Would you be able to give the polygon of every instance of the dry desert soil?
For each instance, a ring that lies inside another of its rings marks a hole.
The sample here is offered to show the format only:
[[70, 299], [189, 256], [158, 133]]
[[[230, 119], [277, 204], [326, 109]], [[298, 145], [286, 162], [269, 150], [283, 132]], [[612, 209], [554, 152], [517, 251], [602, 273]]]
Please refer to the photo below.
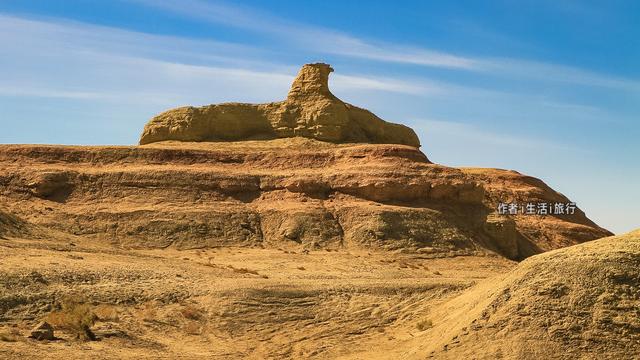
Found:
[[[0, 279], [4, 291], [0, 298], [2, 306], [11, 306], [11, 310], [4, 313], [0, 333], [18, 332], [17, 340], [0, 342], [0, 357], [10, 359], [45, 357], [50, 358], [109, 359], [126, 358], [233, 358], [337, 358], [416, 336], [426, 323], [431, 324], [429, 309], [458, 294], [479, 281], [509, 271], [515, 264], [498, 256], [433, 258], [396, 253], [352, 251], [313, 251], [305, 252], [270, 249], [233, 248], [192, 250], [120, 250], [81, 239], [70, 238], [64, 241], [11, 239], [0, 243], [0, 257], [3, 269]], [[42, 343], [25, 337], [32, 326], [53, 309], [50, 301], [64, 294], [89, 299], [99, 318], [92, 329], [100, 341], [78, 341], [74, 333], [56, 332], [57, 340]]]

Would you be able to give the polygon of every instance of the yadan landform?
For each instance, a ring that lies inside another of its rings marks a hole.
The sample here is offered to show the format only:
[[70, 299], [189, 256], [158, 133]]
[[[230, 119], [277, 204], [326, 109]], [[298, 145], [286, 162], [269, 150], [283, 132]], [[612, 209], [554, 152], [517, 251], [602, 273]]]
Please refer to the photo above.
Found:
[[450, 167], [433, 163], [421, 152], [418, 137], [411, 128], [382, 120], [367, 110], [342, 102], [329, 91], [328, 78], [333, 69], [324, 63], [303, 65], [285, 100], [266, 104], [231, 103], [172, 109], [151, 119], [142, 132], [139, 146], [0, 145], [0, 359], [165, 359], [551, 359], [631, 359], [640, 355], [640, 230], [616, 237], [593, 222], [570, 200], [538, 179], [510, 170]]

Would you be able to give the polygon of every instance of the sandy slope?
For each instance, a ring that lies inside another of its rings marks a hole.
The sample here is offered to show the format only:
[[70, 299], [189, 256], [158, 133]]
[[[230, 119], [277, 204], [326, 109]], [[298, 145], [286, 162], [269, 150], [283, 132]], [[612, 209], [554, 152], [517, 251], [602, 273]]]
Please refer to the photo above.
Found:
[[[10, 359], [41, 357], [92, 359], [144, 358], [297, 359], [301, 358], [380, 359], [540, 359], [612, 359], [635, 358], [640, 352], [640, 231], [536, 255], [518, 264], [496, 256], [437, 257], [384, 251], [300, 251], [236, 248], [189, 250], [124, 250], [79, 237], [56, 234], [49, 240], [0, 239], [0, 260], [3, 270], [0, 277], [0, 357]], [[40, 342], [25, 337], [30, 327], [51, 312], [59, 301], [69, 294], [87, 300], [101, 319], [92, 327], [101, 341], [79, 342], [70, 331], [57, 330], [58, 341]]]
[[463, 359], [631, 359], [640, 357], [640, 230], [623, 235], [606, 238], [534, 256], [524, 261], [508, 273], [482, 282], [453, 299], [431, 309], [424, 314], [432, 320], [434, 326], [414, 337], [381, 345], [373, 351], [351, 354], [348, 358]]
[[[430, 307], [461, 292], [479, 280], [502, 273], [513, 267], [513, 263], [496, 256], [436, 258], [393, 252], [333, 251], [290, 252], [285, 250], [233, 248], [179, 251], [173, 250], [120, 250], [78, 237], [57, 240], [0, 239], [0, 307], [0, 334], [18, 331], [22, 335], [14, 342], [0, 341], [0, 358], [17, 359], [41, 357], [106, 359], [125, 358], [220, 358], [229, 359], [334, 358], [366, 349], [374, 343], [412, 336], [419, 333], [417, 326]], [[29, 327], [48, 314], [67, 293], [86, 298], [106, 319], [92, 327], [96, 333], [110, 335], [95, 342], [78, 342], [69, 332], [58, 331], [59, 341], [39, 342], [27, 338]]]

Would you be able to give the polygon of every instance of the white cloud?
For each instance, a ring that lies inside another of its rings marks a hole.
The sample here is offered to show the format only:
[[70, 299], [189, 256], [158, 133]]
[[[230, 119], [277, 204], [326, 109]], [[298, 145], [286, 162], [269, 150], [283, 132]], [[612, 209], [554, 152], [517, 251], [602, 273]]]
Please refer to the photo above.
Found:
[[417, 83], [397, 79], [374, 76], [360, 76], [335, 74], [331, 76], [331, 87], [340, 90], [376, 90], [401, 93], [422, 96], [440, 94], [445, 91], [444, 86], [429, 84], [423, 82]]
[[292, 22], [252, 8], [226, 4], [205, 2], [201, 0], [129, 0], [165, 10], [171, 13], [191, 18], [240, 28], [277, 37], [281, 40], [310, 51], [392, 63], [408, 64], [471, 71], [483, 72], [515, 79], [526, 79], [547, 82], [562, 82], [587, 86], [604, 87], [626, 91], [640, 91], [640, 81], [630, 80], [564, 65], [512, 58], [489, 58], [462, 56], [441, 51], [407, 45], [399, 45], [361, 39], [348, 34], [329, 29]]
[[622, 90], [632, 92], [640, 92], [640, 82], [635, 80], [626, 79], [569, 66], [526, 60], [516, 59], [496, 58], [494, 59], [488, 59], [478, 63], [478, 70], [489, 72], [496, 75], [514, 79], [527, 79], [548, 82], [561, 82], [587, 86], [600, 87]]
[[429, 137], [448, 138], [452, 141], [457, 141], [462, 144], [478, 143], [497, 148], [513, 149], [514, 148], [529, 150], [543, 149], [548, 150], [569, 150], [582, 152], [584, 150], [545, 140], [519, 136], [513, 134], [492, 132], [471, 124], [453, 121], [448, 121], [429, 119], [418, 119], [413, 122], [419, 124], [419, 128]]
[[389, 62], [458, 69], [471, 69], [475, 67], [475, 61], [468, 58], [438, 51], [407, 46], [399, 46], [387, 43], [368, 41], [334, 30], [290, 22], [267, 13], [259, 12], [252, 8], [235, 6], [219, 3], [210, 3], [198, 0], [167, 0], [163, 1], [147, 0], [129, 0], [165, 10], [174, 14], [249, 30], [278, 37], [299, 46], [320, 53], [334, 54], [359, 58]]
[[[71, 55], [76, 52], [96, 51], [96, 52], [163, 59], [178, 59], [184, 61], [200, 61], [253, 66], [257, 67], [259, 63], [250, 62], [246, 58], [257, 58], [265, 56], [267, 51], [239, 44], [209, 40], [197, 40], [173, 36], [150, 34], [97, 25], [59, 20], [36, 20], [4, 15], [0, 14], [0, 48], [0, 53], [8, 57], [18, 54], [36, 56], [46, 61], [47, 57], [65, 53]], [[259, 64], [270, 66], [263, 61]]]
[[0, 89], [0, 96], [29, 97], [59, 98], [70, 99], [103, 99], [105, 95], [97, 92], [88, 92], [54, 89], [50, 89], [33, 86], [2, 86]]
[[[193, 40], [170, 36], [163, 36], [79, 23], [40, 21], [0, 15], [0, 65], [7, 74], [0, 79], [0, 96], [45, 97], [84, 100], [117, 101], [130, 103], [141, 102], [165, 106], [232, 101], [263, 102], [283, 99], [298, 68], [262, 61], [265, 51], [246, 46], [214, 41]], [[344, 74], [332, 76], [332, 85], [339, 91], [375, 91], [425, 95], [433, 92], [434, 88], [400, 79]]]

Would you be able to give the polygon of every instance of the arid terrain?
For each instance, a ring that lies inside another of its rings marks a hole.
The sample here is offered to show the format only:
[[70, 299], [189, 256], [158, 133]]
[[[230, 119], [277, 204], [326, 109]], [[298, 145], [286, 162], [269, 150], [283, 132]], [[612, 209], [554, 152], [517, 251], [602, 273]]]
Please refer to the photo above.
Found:
[[[0, 145], [0, 359], [46, 358], [101, 359], [448, 359], [635, 358], [640, 352], [640, 231], [617, 236], [593, 223], [579, 207], [574, 213], [546, 215], [497, 214], [498, 203], [572, 203], [539, 179], [511, 170], [449, 167], [431, 162], [421, 150], [412, 129], [385, 121], [335, 98], [327, 88], [328, 64], [305, 65], [284, 102], [256, 105], [235, 103], [169, 110], [149, 122], [138, 146]], [[51, 325], [55, 338], [43, 339]]]
[[[140, 250], [122, 249], [77, 236], [40, 239], [7, 238], [0, 241], [2, 272], [0, 351], [1, 358], [14, 359], [41, 357], [91, 359], [143, 358], [228, 359], [255, 358], [375, 358], [384, 359], [461, 358], [626, 358], [640, 349], [639, 296], [640, 234], [609, 238], [532, 257], [519, 265], [498, 255], [474, 256], [436, 256], [387, 251], [329, 250], [299, 251], [231, 247], [193, 250]], [[91, 328], [98, 341], [79, 340], [76, 330], [67, 328], [70, 322], [51, 316], [70, 297], [90, 306], [96, 318]], [[32, 326], [42, 319], [52, 322], [57, 329], [54, 341], [38, 341], [27, 337]]]
[[[432, 258], [423, 256], [384, 252], [342, 251], [312, 251], [307, 253], [274, 249], [230, 248], [194, 250], [118, 250], [108, 246], [98, 246], [87, 240], [70, 238], [64, 241], [3, 240], [1, 250], [3, 270], [0, 280], [2, 285], [3, 325], [0, 333], [7, 334], [16, 328], [22, 336], [14, 342], [1, 342], [0, 355], [4, 358], [30, 358], [47, 354], [60, 358], [71, 355], [75, 358], [278, 358], [337, 357], [366, 349], [379, 340], [405, 339], [419, 333], [420, 323], [429, 320], [428, 309], [485, 278], [508, 271], [514, 264], [497, 256]], [[21, 337], [28, 335], [31, 326], [51, 312], [54, 301], [66, 295], [83, 297], [95, 307], [99, 319], [92, 328], [100, 341], [77, 341], [73, 333], [55, 332], [59, 340], [43, 343]]]

